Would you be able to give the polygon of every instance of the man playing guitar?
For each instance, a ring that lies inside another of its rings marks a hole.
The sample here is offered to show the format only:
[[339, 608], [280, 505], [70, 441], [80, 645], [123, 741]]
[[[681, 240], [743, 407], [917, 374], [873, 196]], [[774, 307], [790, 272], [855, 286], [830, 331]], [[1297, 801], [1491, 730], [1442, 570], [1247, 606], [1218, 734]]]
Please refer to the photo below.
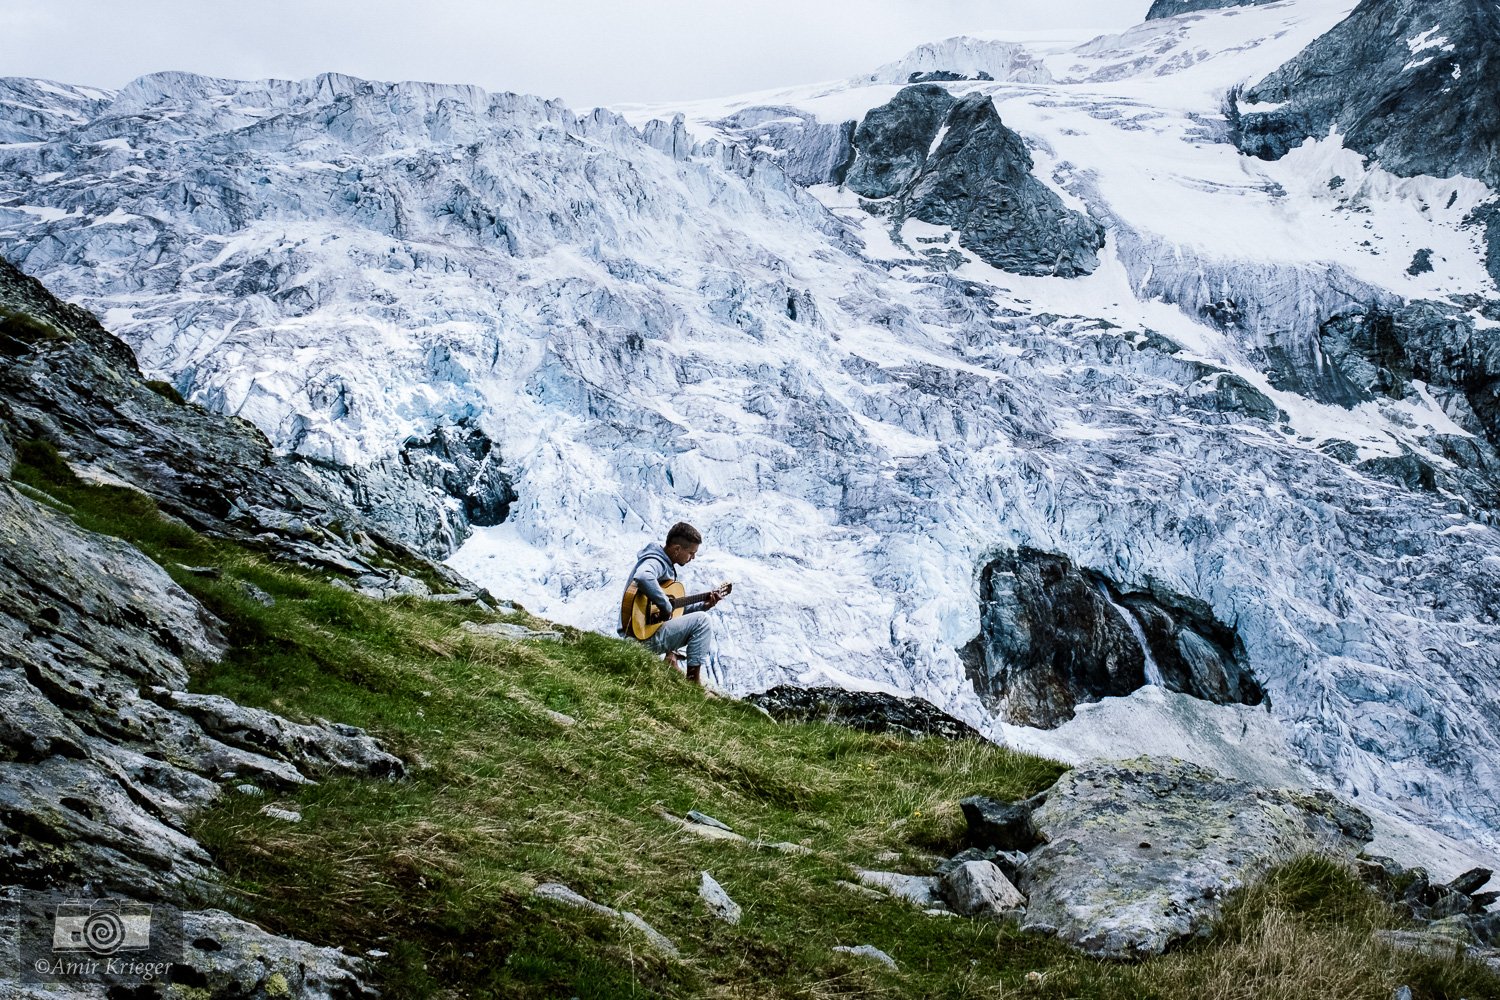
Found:
[[709, 593], [683, 597], [683, 588], [677, 582], [677, 567], [685, 566], [695, 558], [702, 541], [701, 533], [685, 522], [678, 522], [669, 530], [664, 545], [649, 544], [639, 552], [622, 601], [621, 634], [637, 638], [653, 651], [665, 654], [669, 662], [675, 665], [678, 650], [686, 646], [686, 676], [691, 683], [701, 684], [701, 668], [712, 647], [712, 625], [707, 614], [729, 591], [729, 584]]

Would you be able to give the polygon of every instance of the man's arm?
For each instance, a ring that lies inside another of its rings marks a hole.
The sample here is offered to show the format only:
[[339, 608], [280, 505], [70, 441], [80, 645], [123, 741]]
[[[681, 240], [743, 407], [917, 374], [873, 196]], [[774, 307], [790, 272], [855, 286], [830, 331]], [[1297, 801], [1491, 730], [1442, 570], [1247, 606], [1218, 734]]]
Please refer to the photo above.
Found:
[[673, 610], [671, 601], [661, 587], [658, 579], [659, 559], [646, 559], [637, 570], [634, 579], [653, 606], [659, 610], [664, 617], [670, 617]]

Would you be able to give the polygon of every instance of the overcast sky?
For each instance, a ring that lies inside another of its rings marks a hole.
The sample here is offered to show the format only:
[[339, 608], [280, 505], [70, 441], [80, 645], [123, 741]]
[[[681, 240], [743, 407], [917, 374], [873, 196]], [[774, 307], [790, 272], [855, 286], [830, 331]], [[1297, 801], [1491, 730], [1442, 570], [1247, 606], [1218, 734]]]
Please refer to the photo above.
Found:
[[1053, 29], [1117, 30], [1141, 20], [1150, 0], [658, 0], [559, 0], [521, 3], [511, 0], [151, 0], [0, 0], [0, 76], [31, 76], [114, 89], [147, 72], [172, 69], [236, 78], [302, 78], [332, 70], [372, 79], [450, 82], [564, 98], [573, 107], [714, 97], [851, 76], [891, 61], [915, 45], [961, 33]]

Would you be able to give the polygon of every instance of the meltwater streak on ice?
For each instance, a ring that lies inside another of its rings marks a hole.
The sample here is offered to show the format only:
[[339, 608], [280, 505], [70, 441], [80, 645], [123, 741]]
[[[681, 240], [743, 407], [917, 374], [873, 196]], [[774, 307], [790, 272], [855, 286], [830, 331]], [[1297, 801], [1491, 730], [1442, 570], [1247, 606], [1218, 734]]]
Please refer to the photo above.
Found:
[[1165, 688], [1164, 680], [1159, 667], [1152, 654], [1143, 629], [1135, 615], [1115, 601], [1107, 586], [1101, 581], [1098, 585], [1099, 591], [1106, 601], [1111, 605], [1124, 621], [1139, 645], [1143, 655], [1145, 680], [1147, 684]]

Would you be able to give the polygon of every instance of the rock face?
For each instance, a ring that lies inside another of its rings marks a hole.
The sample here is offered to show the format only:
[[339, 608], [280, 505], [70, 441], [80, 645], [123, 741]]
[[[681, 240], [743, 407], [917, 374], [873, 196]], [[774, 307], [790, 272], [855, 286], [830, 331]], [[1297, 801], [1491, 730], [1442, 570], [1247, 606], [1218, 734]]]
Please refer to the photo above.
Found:
[[1179, 14], [1241, 6], [1254, 6], [1279, 2], [1283, 0], [1155, 0], [1146, 15], [1146, 21], [1175, 16]]
[[[1495, 40], [1500, 37], [1500, 10], [1484, 0], [1364, 0], [1349, 17], [1275, 72], [1245, 92], [1239, 105], [1238, 144], [1246, 153], [1267, 159], [1278, 159], [1307, 138], [1323, 138], [1336, 128], [1345, 145], [1377, 161], [1383, 168], [1398, 175], [1469, 176], [1500, 188], [1500, 70]], [[1275, 105], [1274, 109], [1258, 111], [1257, 104]], [[1490, 268], [1500, 282], [1500, 270]]]
[[[1298, 56], [1245, 92], [1240, 105], [1239, 144], [1246, 153], [1268, 159], [1278, 158], [1307, 138], [1322, 138], [1335, 127], [1346, 145], [1378, 161], [1386, 170], [1405, 176], [1420, 174], [1447, 177], [1462, 173], [1500, 187], [1500, 110], [1493, 98], [1500, 86], [1500, 60], [1493, 42], [1500, 34], [1500, 11], [1483, 0], [1363, 0], [1347, 19], [1308, 46]], [[1257, 111], [1256, 104], [1278, 104], [1274, 110]]]
[[868, 732], [893, 732], [911, 736], [935, 736], [947, 739], [982, 739], [981, 734], [968, 724], [948, 715], [924, 700], [903, 698], [879, 692], [862, 692], [833, 688], [804, 688], [789, 686], [779, 686], [767, 691], [747, 696], [746, 700], [763, 709], [779, 721], [798, 722], [822, 721]]
[[1097, 252], [1104, 244], [1103, 226], [1064, 206], [1060, 198], [1032, 175], [1033, 162], [1020, 136], [1003, 125], [988, 94], [972, 94], [956, 100], [941, 86], [927, 84], [904, 88], [889, 104], [868, 113], [853, 136], [855, 159], [846, 177], [847, 186], [868, 198], [897, 198], [899, 215], [958, 230], [960, 245], [996, 267], [1019, 274], [1070, 276], [1091, 273], [1098, 265]]
[[1372, 826], [1365, 814], [1329, 796], [1274, 790], [1228, 779], [1183, 761], [1142, 758], [1131, 762], [1090, 764], [1065, 773], [1033, 817], [1046, 842], [1030, 853], [1019, 874], [1019, 887], [1030, 899], [1023, 927], [1050, 932], [1095, 956], [1126, 959], [1158, 954], [1171, 945], [1207, 931], [1220, 910], [1224, 896], [1274, 864], [1300, 853], [1335, 848], [1354, 853], [1371, 839]]
[[1065, 207], [1060, 198], [1032, 175], [1033, 162], [1019, 135], [1004, 126], [989, 95], [973, 94], [960, 99], [947, 114], [942, 139], [928, 157], [905, 199], [909, 217], [959, 230], [960, 244], [997, 268], [1020, 274], [1071, 277], [1090, 273], [1098, 267], [1097, 251], [1104, 245], [1104, 227], [1084, 215]]
[[1217, 703], [1259, 704], [1264, 696], [1258, 683], [1245, 666], [1234, 631], [1215, 620], [1207, 606], [1177, 593], [1121, 593], [1104, 575], [1083, 570], [1064, 557], [1022, 548], [993, 560], [981, 576], [982, 628], [968, 658], [969, 673], [982, 697], [1011, 722], [1049, 729], [1073, 717], [1076, 704], [1127, 694], [1148, 682]]
[[[58, 462], [58, 450], [78, 473], [153, 497], [162, 509], [204, 532], [244, 540], [287, 560], [347, 574], [404, 551], [375, 541], [361, 529], [357, 514], [323, 493], [291, 463], [273, 458], [264, 437], [245, 424], [173, 400], [144, 384], [130, 352], [81, 310], [58, 303], [34, 282], [0, 261], [0, 310], [8, 317], [0, 334], [0, 687], [7, 709], [0, 731], [0, 897], [63, 891], [184, 907], [193, 945], [175, 980], [222, 997], [260, 985], [308, 996], [365, 997], [364, 965], [336, 951], [270, 935], [216, 911], [195, 909], [218, 898], [212, 859], [186, 832], [189, 819], [232, 785], [255, 791], [294, 787], [331, 773], [397, 779], [405, 766], [360, 729], [331, 723], [301, 724], [215, 696], [188, 693], [190, 667], [219, 660], [227, 648], [220, 624], [153, 561], [127, 543], [83, 530], [34, 490], [9, 480], [16, 454]], [[319, 518], [343, 518], [349, 538], [315, 524]], [[212, 944], [219, 933], [235, 937], [234, 943]]]
[[845, 181], [849, 188], [868, 198], [886, 198], [898, 194], [920, 174], [930, 150], [950, 111], [958, 103], [945, 88], [932, 84], [905, 87], [886, 104], [869, 112], [859, 124], [852, 138], [855, 156]]

